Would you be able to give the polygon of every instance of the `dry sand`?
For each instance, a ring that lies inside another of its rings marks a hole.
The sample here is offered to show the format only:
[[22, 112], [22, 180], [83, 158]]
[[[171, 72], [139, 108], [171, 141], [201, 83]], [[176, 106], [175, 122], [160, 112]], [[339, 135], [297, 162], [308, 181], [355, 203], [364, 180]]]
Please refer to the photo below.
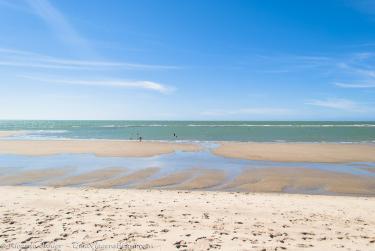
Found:
[[375, 145], [365, 144], [345, 144], [323, 143], [311, 144], [313, 143], [253, 143], [231, 142], [222, 142], [219, 147], [213, 150], [214, 154], [226, 157], [256, 160], [265, 160], [285, 162], [375, 162]]
[[288, 250], [375, 250], [375, 198], [272, 194], [254, 194], [219, 192], [138, 190], [18, 187], [0, 187], [1, 198], [0, 203], [0, 250], [18, 250], [22, 247], [41, 247], [60, 250], [120, 250], [112, 247], [134, 247], [130, 250]]
[[23, 140], [1, 141], [0, 139], [0, 154], [13, 154], [32, 155], [36, 156], [41, 155], [48, 155], [66, 153], [78, 154], [87, 153], [92, 153], [101, 156], [105, 156], [140, 157], [144, 157], [162, 154], [171, 153], [175, 151], [198, 151], [201, 149], [199, 145], [195, 144], [172, 143], [168, 142], [158, 142], [146, 141], [140, 142], [136, 141], [86, 140]]

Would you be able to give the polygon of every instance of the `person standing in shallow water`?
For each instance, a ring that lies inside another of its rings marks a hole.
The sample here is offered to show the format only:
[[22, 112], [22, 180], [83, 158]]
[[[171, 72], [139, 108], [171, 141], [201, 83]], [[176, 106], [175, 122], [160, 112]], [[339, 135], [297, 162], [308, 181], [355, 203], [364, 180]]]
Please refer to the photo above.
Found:
[[142, 137], [140, 135], [139, 140], [139, 142], [142, 142]]

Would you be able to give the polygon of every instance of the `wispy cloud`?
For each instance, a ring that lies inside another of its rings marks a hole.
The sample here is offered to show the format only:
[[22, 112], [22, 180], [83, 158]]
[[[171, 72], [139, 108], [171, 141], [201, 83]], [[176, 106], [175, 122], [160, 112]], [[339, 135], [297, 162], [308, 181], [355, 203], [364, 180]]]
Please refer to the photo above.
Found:
[[73, 46], [77, 46], [81, 49], [90, 50], [90, 46], [87, 40], [77, 32], [74, 28], [68, 21], [62, 13], [56, 8], [47, 0], [25, 0], [33, 10], [51, 29], [61, 40]]
[[284, 108], [280, 108], [260, 107], [255, 107], [251, 108], [242, 108], [229, 110], [225, 109], [218, 109], [205, 111], [201, 113], [202, 115], [209, 116], [220, 116], [241, 115], [283, 115], [292, 114], [293, 112], [292, 110]]
[[293, 74], [293, 72], [299, 72], [303, 71], [323, 75], [327, 79], [331, 78], [334, 85], [343, 88], [349, 88], [349, 85], [345, 84], [350, 78], [350, 82], [354, 82], [363, 83], [357, 86], [350, 85], [350, 88], [372, 88], [372, 85], [366, 83], [375, 83], [375, 71], [374, 67], [375, 59], [375, 53], [370, 47], [365, 50], [358, 50], [350, 52], [329, 54], [307, 55], [283, 54], [256, 55], [255, 60], [257, 64], [252, 67], [252, 69], [263, 68], [262, 70], [256, 72], [267, 74]]
[[366, 77], [375, 78], [375, 70], [367, 68], [363, 66], [356, 66], [350, 65], [346, 63], [340, 63], [339, 62], [338, 67], [350, 73], [355, 74], [360, 77]]
[[4, 0], [0, 0], [0, 7], [2, 6], [15, 10], [27, 13], [32, 14], [31, 10], [20, 1]]
[[[333, 84], [338, 87], [343, 88], [355, 88], [360, 89], [371, 88], [375, 88], [375, 76], [374, 63], [375, 53], [371, 51], [367, 51], [363, 52], [358, 52], [351, 55], [350, 59], [345, 62], [341, 62], [337, 64], [341, 78], [341, 79], [346, 78], [346, 79], [339, 81], [334, 82]], [[351, 79], [348, 81], [347, 79]]]
[[314, 100], [307, 101], [306, 104], [315, 106], [333, 109], [336, 109], [348, 111], [362, 111], [361, 107], [356, 102], [349, 100], [345, 99], [341, 99], [333, 98], [334, 99]]
[[40, 82], [55, 84], [81, 85], [86, 86], [97, 86], [110, 87], [132, 89], [140, 89], [154, 91], [161, 93], [166, 94], [173, 92], [176, 88], [167, 85], [155, 82], [150, 81], [136, 80], [112, 79], [65, 79], [61, 77], [49, 78], [38, 77], [30, 76], [23, 76], [21, 77]]
[[371, 88], [375, 88], [375, 83], [347, 83], [337, 82], [333, 84], [335, 85], [342, 88], [356, 88], [360, 89]]
[[355, 55], [353, 56], [360, 60], [365, 60], [371, 58], [375, 56], [375, 53], [373, 52], [360, 52], [352, 54]]
[[[87, 39], [71, 24], [66, 16], [48, 0], [26, 0], [23, 2], [0, 0], [0, 5], [1, 5], [37, 16], [43, 20], [44, 22], [60, 40], [69, 45], [76, 50], [76, 55], [84, 55], [97, 58], [97, 53], [92, 47], [91, 42]], [[95, 70], [104, 67], [109, 67], [144, 70], [165, 70], [181, 68], [176, 66], [150, 64], [146, 64], [127, 62], [102, 61], [86, 60], [76, 60], [57, 58], [52, 57], [31, 52], [27, 52], [18, 50], [4, 48], [0, 48], [0, 53], [3, 53], [12, 54], [12, 57], [7, 57], [6, 59], [0, 54], [0, 65], [6, 66], [19, 67], [47, 68], [56, 69], [60, 68], [63, 69], [90, 69], [95, 68]]]
[[135, 63], [116, 61], [81, 60], [68, 59], [52, 57], [50, 56], [32, 52], [13, 49], [4, 48], [0, 48], [0, 65], [12, 67], [24, 67], [39, 68], [62, 69], [74, 69], [97, 70], [103, 69], [114, 68], [126, 69], [135, 70], [165, 70], [178, 69], [181, 68], [177, 66], [161, 65], [156, 65]]
[[359, 11], [370, 15], [375, 15], [375, 2], [372, 0], [349, 0], [343, 2], [349, 6], [350, 6]]
[[271, 54], [267, 55], [261, 54], [257, 54], [252, 60], [254, 59], [258, 66], [262, 66], [263, 69], [257, 72], [268, 73], [289, 73], [307, 70], [322, 68], [326, 68], [334, 65], [335, 60], [333, 57], [321, 55], [305, 55], [283, 54]]

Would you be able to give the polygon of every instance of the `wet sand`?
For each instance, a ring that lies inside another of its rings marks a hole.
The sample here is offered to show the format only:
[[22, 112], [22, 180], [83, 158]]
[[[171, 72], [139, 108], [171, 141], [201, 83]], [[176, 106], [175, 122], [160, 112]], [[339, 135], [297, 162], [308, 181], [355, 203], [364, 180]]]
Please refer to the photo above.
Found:
[[[125, 248], [155, 250], [312, 250], [375, 250], [375, 198], [278, 194], [252, 194], [221, 192], [138, 190], [18, 187], [0, 187], [1, 198], [0, 203], [0, 245], [2, 250], [20, 250], [11, 246], [38, 247], [57, 247], [61, 250], [91, 250], [90, 245], [98, 250], [118, 250], [119, 245]], [[110, 249], [108, 245], [112, 245], [117, 248]]]
[[101, 188], [120, 188], [163, 189], [186, 190], [215, 190], [224, 191], [294, 193], [327, 194], [367, 196], [375, 196], [375, 178], [366, 176], [307, 168], [299, 167], [251, 168], [244, 169], [241, 173], [233, 177], [228, 177], [229, 173], [219, 169], [192, 168], [163, 174], [161, 169], [157, 167], [130, 170], [126, 168], [105, 168], [92, 171], [87, 171], [78, 175], [69, 175], [72, 170], [68, 168], [54, 169], [41, 169], [30, 171], [21, 171], [10, 175], [4, 174], [0, 174], [0, 185], [45, 185], [58, 187], [63, 186], [77, 186]]
[[236, 191], [257, 192], [280, 192], [303, 193], [315, 193], [349, 195], [358, 195], [375, 196], [375, 179], [369, 177], [349, 174], [336, 172], [326, 171], [316, 169], [300, 168], [276, 167], [278, 168], [253, 168], [245, 170], [233, 180], [233, 181], [226, 185], [225, 189], [232, 189]]
[[[225, 157], [255, 160], [265, 160], [283, 162], [322, 162], [333, 163], [356, 162], [375, 162], [375, 145], [365, 144], [361, 144], [307, 143], [254, 143], [232, 142], [221, 142], [219, 147], [212, 150], [214, 154]], [[35, 156], [59, 154], [65, 153], [78, 154], [90, 153], [100, 156], [127, 157], [146, 157], [175, 152], [176, 151], [199, 151], [203, 149], [199, 144], [187, 143], [180, 143], [149, 141], [137, 142], [138, 141], [105, 140], [0, 140], [0, 154], [11, 154], [30, 155]]]
[[213, 150], [213, 153], [217, 155], [227, 157], [254, 160], [265, 160], [283, 162], [328, 162], [332, 163], [355, 162], [375, 162], [375, 145], [365, 144], [345, 144], [323, 143], [253, 143], [231, 142], [221, 142], [219, 147]]
[[0, 131], [0, 138], [9, 137], [19, 135], [25, 133], [22, 131]]
[[48, 185], [57, 187], [62, 186], [66, 186], [83, 185], [89, 183], [98, 182], [112, 178], [117, 176], [126, 172], [128, 170], [125, 168], [105, 168], [97, 170], [88, 172], [75, 176], [68, 177], [59, 181], [51, 182]]
[[192, 190], [195, 189], [209, 189], [219, 185], [223, 184], [226, 179], [227, 175], [226, 172], [220, 170], [208, 169], [210, 170], [204, 169], [197, 169], [197, 168], [192, 170], [195, 174], [194, 178], [186, 182], [180, 184], [174, 187], [176, 189]]
[[177, 151], [198, 151], [202, 148], [196, 144], [189, 144], [165, 142], [160, 142], [146, 141], [140, 142], [136, 141], [86, 140], [21, 140], [1, 141], [0, 139], [0, 154], [16, 154], [37, 156], [44, 155], [49, 155], [67, 153], [76, 154], [91, 153], [100, 156], [125, 157], [146, 157], [161, 154], [171, 153]]
[[214, 187], [224, 183], [227, 177], [227, 173], [221, 170], [209, 169], [191, 168], [191, 169], [180, 171], [165, 175], [159, 178], [154, 179], [137, 186], [136, 188], [146, 189], [146, 188], [150, 189], [152, 188], [173, 189], [198, 190], [216, 188]]
[[159, 178], [154, 179], [150, 181], [148, 181], [143, 184], [138, 185], [137, 188], [145, 189], [148, 188], [148, 189], [153, 188], [166, 188], [170, 186], [175, 186], [183, 183], [190, 179], [195, 175], [194, 171], [190, 170], [185, 170], [183, 171], [179, 171], [169, 174], [166, 175]]
[[135, 183], [141, 183], [147, 181], [148, 178], [155, 174], [159, 171], [159, 168], [153, 167], [154, 168], [149, 168], [143, 169], [136, 171], [133, 172], [128, 175], [106, 180], [95, 182], [88, 184], [88, 186], [99, 188], [110, 188], [119, 186], [123, 186]]
[[363, 167], [362, 169], [367, 171], [370, 172], [375, 173], [375, 167]]
[[69, 173], [72, 170], [69, 168], [58, 168], [54, 169], [50, 168], [52, 169], [41, 169], [37, 170], [21, 171], [17, 173], [9, 175], [5, 174], [0, 176], [0, 185], [4, 186], [5, 185], [26, 185], [30, 183], [40, 182], [48, 180], [52, 180], [57, 179]]

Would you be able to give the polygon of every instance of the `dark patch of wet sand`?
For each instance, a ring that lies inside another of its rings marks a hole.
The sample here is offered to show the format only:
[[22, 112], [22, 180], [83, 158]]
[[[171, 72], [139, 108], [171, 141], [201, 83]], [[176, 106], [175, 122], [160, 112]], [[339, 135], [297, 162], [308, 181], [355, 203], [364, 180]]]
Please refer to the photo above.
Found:
[[123, 186], [128, 185], [134, 183], [144, 182], [150, 177], [155, 174], [159, 171], [159, 168], [155, 167], [151, 167], [151, 168], [142, 169], [131, 173], [128, 175], [115, 178], [99, 182], [94, 182], [87, 185], [89, 186], [99, 188], [110, 188], [118, 186]]
[[298, 168], [280, 167], [276, 168], [250, 168], [245, 170], [224, 188], [231, 190], [235, 190], [253, 192], [285, 192], [287, 189], [298, 192], [320, 190], [327, 193], [340, 194], [363, 195], [375, 195], [375, 179], [369, 177], [321, 170], [306, 168]]
[[214, 187], [222, 184], [226, 181], [227, 177], [227, 173], [226, 172], [221, 170], [207, 169], [201, 169], [195, 168], [190, 170], [195, 173], [196, 177], [194, 177], [194, 178], [174, 187], [174, 188], [179, 189], [188, 190], [213, 188]]
[[47, 185], [49, 185], [57, 187], [64, 186], [68, 186], [81, 185], [86, 183], [99, 182], [112, 178], [121, 174], [125, 173], [127, 170], [126, 168], [113, 167], [111, 168], [105, 168], [93, 171], [91, 171], [75, 176], [68, 177], [64, 179], [59, 181], [51, 182]]
[[173, 173], [167, 175], [160, 178], [157, 178], [145, 183], [138, 186], [137, 188], [146, 189], [153, 188], [157, 188], [177, 185], [182, 183], [193, 177], [194, 173], [192, 170], [183, 170], [185, 171], [180, 171]]
[[2, 176], [0, 178], [0, 185], [21, 185], [31, 183], [39, 182], [57, 178], [67, 174], [67, 173], [73, 169], [70, 168], [51, 168], [47, 169], [43, 169], [28, 171], [22, 171], [15, 174]]
[[364, 167], [360, 168], [362, 169], [369, 172], [374, 173], [375, 173], [375, 167]]

